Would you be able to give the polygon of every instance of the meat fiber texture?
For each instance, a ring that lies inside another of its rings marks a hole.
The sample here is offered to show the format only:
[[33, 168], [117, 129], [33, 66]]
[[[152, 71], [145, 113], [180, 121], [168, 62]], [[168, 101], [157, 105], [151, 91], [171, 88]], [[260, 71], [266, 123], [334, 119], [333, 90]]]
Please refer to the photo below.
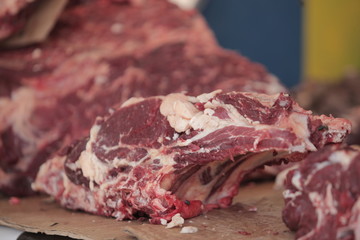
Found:
[[301, 240], [320, 239], [344, 239], [349, 240], [351, 239], [360, 240], [360, 234], [360, 147], [355, 147], [343, 146], [337, 144], [330, 145], [317, 152], [310, 155], [300, 163], [300, 167], [289, 172], [286, 179], [286, 190], [284, 191], [285, 205], [283, 212], [283, 218], [285, 223], [291, 230], [296, 231], [296, 238]]
[[2, 0], [0, 3], [0, 40], [6, 38], [19, 31], [25, 24], [27, 19], [34, 9], [35, 3], [34, 5], [35, 0]]
[[[194, 217], [209, 209], [229, 206], [237, 193], [240, 182], [247, 173], [270, 162], [293, 161], [300, 160], [310, 151], [315, 151], [328, 143], [341, 142], [350, 130], [350, 123], [346, 120], [323, 116], [314, 116], [300, 107], [286, 94], [267, 95], [263, 94], [235, 92], [227, 93], [214, 92], [193, 97], [178, 93], [156, 97], [130, 99], [108, 116], [98, 118], [91, 129], [89, 137], [81, 140], [60, 155], [55, 157], [43, 164], [33, 185], [35, 190], [48, 193], [64, 206], [71, 209], [79, 209], [96, 214], [114, 217], [119, 220], [148, 216], [152, 223], [164, 223], [169, 221], [178, 213], [184, 218]], [[318, 128], [326, 124], [327, 128]]]
[[131, 97], [143, 97], [161, 95], [184, 91], [196, 95], [218, 89], [275, 93], [286, 91], [279, 82], [260, 65], [252, 62], [235, 53], [221, 49], [201, 16], [196, 11], [183, 11], [164, 0], [124, 1], [98, 1], [71, 1], [47, 41], [41, 44], [20, 49], [0, 52], [0, 190], [6, 194], [20, 196], [30, 194], [30, 185], [40, 165], [55, 152], [76, 139], [86, 136], [96, 117], [105, 114], [113, 104], [120, 104]]
[[[344, 140], [348, 144], [360, 145], [360, 94], [357, 94], [358, 89], [360, 89], [360, 72], [353, 69], [348, 69], [345, 75], [343, 76], [335, 82], [328, 81], [322, 82], [310, 81], [311, 79], [304, 81], [294, 89], [293, 94], [294, 98], [303, 108], [312, 110], [316, 114], [320, 114], [331, 115], [335, 117], [339, 117], [349, 119], [352, 125], [352, 130], [348, 137]], [[293, 168], [296, 163], [290, 163], [281, 165], [267, 166], [262, 170], [260, 170], [249, 176], [249, 180], [269, 178], [272, 179], [276, 177], [277, 187], [283, 187], [282, 183], [289, 168]]]

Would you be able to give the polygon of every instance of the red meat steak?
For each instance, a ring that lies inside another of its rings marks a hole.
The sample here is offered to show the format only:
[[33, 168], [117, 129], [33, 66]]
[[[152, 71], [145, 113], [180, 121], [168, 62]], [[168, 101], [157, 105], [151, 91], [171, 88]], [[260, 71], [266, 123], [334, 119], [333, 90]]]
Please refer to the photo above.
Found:
[[314, 116], [300, 107], [286, 94], [267, 95], [263, 94], [235, 92], [225, 93], [217, 91], [195, 97], [187, 96], [179, 93], [156, 97], [130, 99], [108, 116], [98, 118], [91, 129], [89, 137], [81, 140], [64, 152], [43, 164], [33, 186], [36, 190], [43, 191], [53, 196], [65, 207], [122, 219], [132, 219], [142, 216], [149, 216], [153, 224], [169, 220], [178, 212], [184, 219], [198, 215], [206, 209], [229, 206], [244, 175], [265, 164], [284, 161], [295, 161], [301, 159], [310, 151], [314, 151], [330, 142], [341, 142], [350, 130], [350, 123], [346, 120], [323, 116]]
[[345, 240], [360, 239], [360, 152], [358, 147], [343, 146], [339, 144], [334, 144], [326, 147], [315, 153], [310, 154], [307, 158], [302, 161], [299, 168], [289, 172], [286, 178], [285, 185], [286, 189], [284, 193], [285, 203], [285, 207], [283, 211], [283, 218], [285, 223], [291, 230], [296, 231], [296, 238], [304, 240], [321, 239], [340, 239]]

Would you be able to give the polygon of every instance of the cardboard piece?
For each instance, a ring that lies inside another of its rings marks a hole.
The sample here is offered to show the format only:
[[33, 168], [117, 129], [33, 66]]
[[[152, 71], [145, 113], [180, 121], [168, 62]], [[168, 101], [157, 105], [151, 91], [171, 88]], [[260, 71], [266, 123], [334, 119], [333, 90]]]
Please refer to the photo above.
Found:
[[[243, 187], [238, 195], [234, 200], [234, 205], [226, 209], [219, 209], [213, 210], [204, 215], [194, 218], [186, 220], [184, 226], [191, 226], [199, 228], [197, 233], [180, 234], [181, 227], [167, 229], [161, 225], [152, 225], [146, 222], [134, 221], [117, 221], [111, 218], [96, 216], [80, 212], [76, 212], [63, 209], [58, 204], [48, 201], [48, 197], [44, 196], [21, 199], [20, 203], [12, 206], [6, 198], [0, 199], [0, 224], [29, 232], [42, 232], [51, 235], [58, 235], [67, 236], [80, 239], [103, 240], [135, 239], [144, 240], [177, 239], [196, 240], [205, 239], [209, 240], [216, 239], [267, 239], [294, 239], [293, 233], [288, 230], [281, 219], [281, 212], [283, 205], [283, 201], [281, 191], [273, 190], [272, 183], [266, 183], [264, 184], [255, 184]], [[255, 212], [251, 210], [254, 205], [258, 210]]]
[[3, 47], [20, 47], [32, 44], [41, 42], [45, 40], [55, 24], [60, 14], [64, 8], [68, 0], [40, 0], [34, 13], [30, 17], [27, 22], [23, 30], [17, 34], [3, 41], [0, 45]]

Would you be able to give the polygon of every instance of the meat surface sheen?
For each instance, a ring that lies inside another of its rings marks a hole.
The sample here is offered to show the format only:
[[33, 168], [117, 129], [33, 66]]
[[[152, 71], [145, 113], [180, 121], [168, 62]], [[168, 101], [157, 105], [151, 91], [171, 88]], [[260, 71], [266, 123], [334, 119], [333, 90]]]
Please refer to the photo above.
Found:
[[89, 137], [85, 138], [68, 148], [66, 152], [53, 158], [42, 165], [33, 186], [35, 190], [45, 192], [55, 197], [63, 206], [73, 209], [79, 209], [96, 214], [115, 217], [120, 220], [148, 216], [153, 224], [169, 220], [179, 212], [184, 219], [196, 216], [209, 209], [229, 206], [237, 193], [239, 185], [244, 175], [267, 163], [301, 160], [309, 151], [315, 151], [328, 143], [341, 142], [351, 129], [347, 120], [321, 116], [314, 116], [300, 107], [286, 94], [270, 95], [240, 92], [223, 93], [218, 91], [193, 97], [178, 93], [164, 96], [145, 98], [131, 98], [107, 117], [99, 117], [91, 129]]
[[131, 97], [146, 97], [186, 91], [190, 94], [196, 95], [218, 89], [270, 93], [286, 91], [279, 82], [260, 65], [252, 62], [236, 53], [222, 49], [217, 44], [212, 33], [201, 16], [195, 11], [184, 11], [164, 0], [122, 1], [87, 0], [89, 1], [69, 1], [69, 5], [60, 17], [57, 24], [46, 41], [40, 44], [13, 50], [0, 51], [0, 191], [8, 194], [21, 196], [31, 193], [30, 185], [40, 165], [54, 153], [74, 140], [86, 136], [96, 117], [106, 114], [113, 105], [120, 104]]
[[283, 219], [286, 224], [291, 230], [296, 231], [296, 239], [306, 240], [325, 239], [337, 239], [348, 240], [352, 239], [359, 240], [360, 238], [360, 148], [353, 146], [343, 146], [339, 144], [326, 146], [326, 147], [315, 153], [309, 154], [307, 158], [303, 160], [298, 168], [289, 172], [286, 178], [285, 184], [286, 190], [284, 191], [285, 205], [283, 212]]

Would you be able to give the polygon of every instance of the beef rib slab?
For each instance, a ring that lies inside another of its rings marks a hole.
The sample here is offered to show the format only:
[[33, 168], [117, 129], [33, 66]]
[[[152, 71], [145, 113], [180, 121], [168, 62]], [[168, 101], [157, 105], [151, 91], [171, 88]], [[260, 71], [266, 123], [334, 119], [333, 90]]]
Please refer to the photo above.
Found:
[[62, 153], [43, 164], [33, 185], [34, 190], [46, 192], [51, 195], [64, 206], [71, 209], [79, 209], [96, 214], [114, 217], [118, 219], [132, 219], [142, 216], [150, 216], [152, 224], [169, 221], [178, 212], [184, 219], [199, 215], [203, 211], [213, 208], [229, 206], [237, 193], [239, 185], [244, 175], [267, 163], [301, 160], [309, 151], [315, 151], [327, 143], [341, 142], [350, 130], [350, 123], [346, 120], [323, 116], [314, 116], [300, 107], [286, 94], [267, 95], [263, 94], [235, 92], [227, 93], [215, 92], [194, 97], [178, 93], [164, 96], [145, 98], [131, 98], [107, 117], [99, 117], [91, 129], [89, 137], [81, 140]]

